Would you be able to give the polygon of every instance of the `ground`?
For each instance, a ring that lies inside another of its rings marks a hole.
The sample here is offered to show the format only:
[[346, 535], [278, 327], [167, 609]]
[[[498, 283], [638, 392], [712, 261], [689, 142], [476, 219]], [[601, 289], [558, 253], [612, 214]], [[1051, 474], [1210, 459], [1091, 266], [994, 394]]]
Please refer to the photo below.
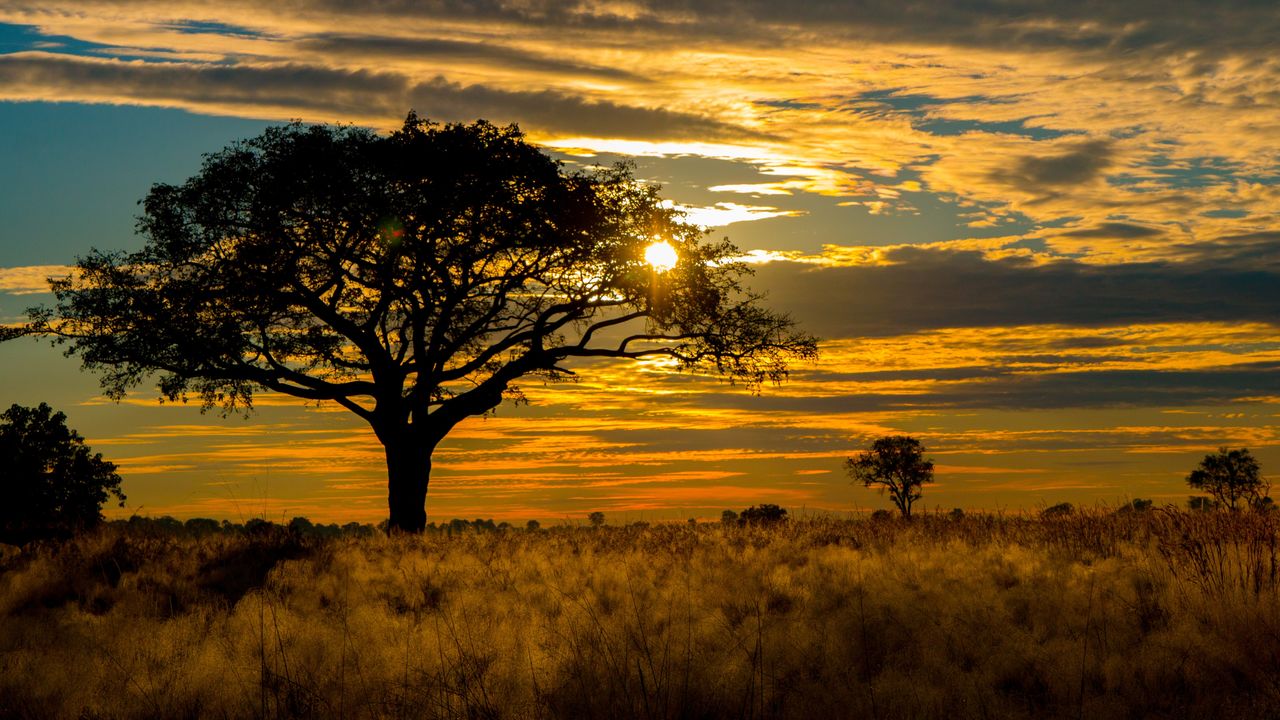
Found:
[[0, 581], [0, 717], [83, 718], [218, 717], [805, 718], [1280, 717], [1280, 579], [1277, 575], [1277, 514], [1089, 511], [1051, 519], [923, 516], [912, 520], [795, 520], [770, 526], [691, 525], [440, 532], [419, 537], [317, 536], [268, 525], [230, 532], [116, 524], [72, 541], [5, 553]]

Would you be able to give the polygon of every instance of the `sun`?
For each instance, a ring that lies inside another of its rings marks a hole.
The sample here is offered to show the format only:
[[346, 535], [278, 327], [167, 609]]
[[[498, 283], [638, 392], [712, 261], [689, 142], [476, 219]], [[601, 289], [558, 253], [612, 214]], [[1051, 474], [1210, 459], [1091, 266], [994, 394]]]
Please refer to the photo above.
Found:
[[678, 261], [678, 255], [674, 247], [668, 242], [664, 240], [652, 243], [646, 249], [644, 254], [645, 260], [656, 271], [660, 273], [668, 271], [674, 268]]

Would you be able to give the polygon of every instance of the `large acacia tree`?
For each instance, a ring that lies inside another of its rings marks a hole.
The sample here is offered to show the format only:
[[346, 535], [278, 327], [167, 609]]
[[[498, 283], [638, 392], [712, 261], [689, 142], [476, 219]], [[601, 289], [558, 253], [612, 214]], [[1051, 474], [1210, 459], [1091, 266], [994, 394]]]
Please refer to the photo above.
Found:
[[[105, 392], [118, 399], [131, 388], [156, 377], [163, 397], [173, 400], [193, 395], [227, 412], [251, 407], [254, 392], [265, 389], [313, 401], [335, 402], [367, 421], [386, 450], [391, 528], [421, 531], [433, 450], [459, 422], [521, 395], [516, 383], [521, 377], [565, 378], [574, 359], [664, 356], [751, 384], [782, 379], [788, 359], [814, 355], [815, 341], [740, 285], [747, 268], [732, 260], [737, 250], [726, 242], [709, 242], [624, 167], [571, 173], [527, 141], [516, 127], [428, 123], [411, 113], [401, 129], [387, 136], [354, 127], [287, 125], [206, 156], [201, 171], [181, 185], [156, 184], [145, 199], [138, 227], [146, 245], [136, 253], [94, 252], [78, 260], [74, 274], [52, 282], [57, 306], [34, 311], [26, 332], [55, 336], [100, 376]], [[645, 249], [657, 239], [670, 243], [679, 257], [673, 268], [659, 270], [645, 263]]]

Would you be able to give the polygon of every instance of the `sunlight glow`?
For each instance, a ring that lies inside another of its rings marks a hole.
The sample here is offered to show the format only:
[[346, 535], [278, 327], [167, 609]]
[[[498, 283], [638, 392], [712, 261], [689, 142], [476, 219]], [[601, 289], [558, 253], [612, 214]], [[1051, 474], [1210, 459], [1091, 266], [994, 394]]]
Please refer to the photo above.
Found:
[[648, 246], [645, 251], [645, 260], [658, 273], [666, 272], [674, 268], [678, 261], [678, 255], [674, 247], [668, 242], [664, 240], [655, 242]]

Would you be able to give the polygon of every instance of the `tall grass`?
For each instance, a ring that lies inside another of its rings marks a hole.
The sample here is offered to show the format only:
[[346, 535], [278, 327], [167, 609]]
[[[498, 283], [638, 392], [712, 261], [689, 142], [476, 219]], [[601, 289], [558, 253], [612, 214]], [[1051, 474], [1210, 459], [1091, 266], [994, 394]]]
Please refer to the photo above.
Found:
[[10, 557], [0, 579], [0, 716], [43, 718], [552, 718], [985, 718], [1280, 717], [1280, 601], [1276, 515], [1157, 511], [1125, 514], [1086, 513], [1048, 520], [975, 516], [886, 522], [805, 520], [774, 527], [660, 525], [647, 528], [566, 528], [403, 538], [306, 539], [284, 532], [183, 537], [118, 528]]

